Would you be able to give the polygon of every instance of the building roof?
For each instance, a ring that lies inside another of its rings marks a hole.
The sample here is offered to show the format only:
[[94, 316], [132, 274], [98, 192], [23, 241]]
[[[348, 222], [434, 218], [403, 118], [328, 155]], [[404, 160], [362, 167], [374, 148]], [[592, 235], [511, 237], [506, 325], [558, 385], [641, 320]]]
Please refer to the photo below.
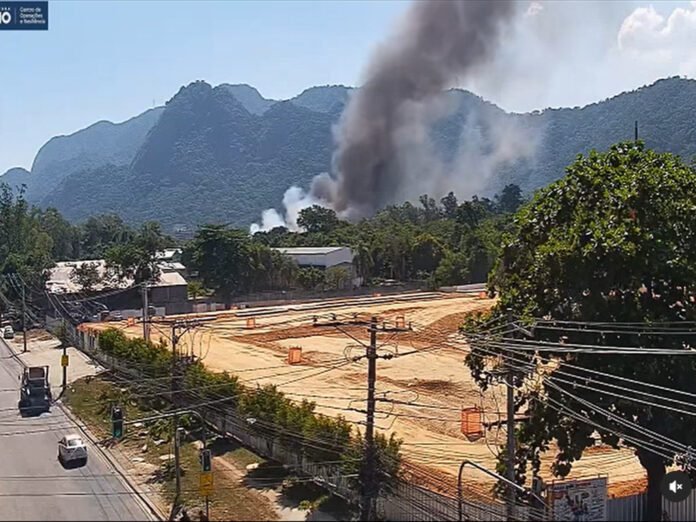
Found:
[[341, 246], [335, 246], [333, 247], [278, 247], [273, 249], [289, 255], [324, 255], [345, 249], [349, 249], [349, 247]]
[[[50, 270], [48, 279], [46, 283], [46, 290], [52, 293], [61, 294], [68, 294], [81, 292], [83, 288], [72, 280], [73, 271], [78, 267], [87, 264], [93, 264], [104, 281], [100, 284], [95, 285], [93, 289], [98, 292], [108, 290], [126, 289], [134, 285], [134, 281], [130, 278], [124, 279], [119, 279], [108, 273], [105, 259], [100, 259], [94, 260], [72, 261], [57, 262], [55, 266]], [[186, 280], [174, 269], [167, 263], [158, 264], [161, 270], [159, 280], [149, 285], [153, 287], [181, 286], [187, 284]]]

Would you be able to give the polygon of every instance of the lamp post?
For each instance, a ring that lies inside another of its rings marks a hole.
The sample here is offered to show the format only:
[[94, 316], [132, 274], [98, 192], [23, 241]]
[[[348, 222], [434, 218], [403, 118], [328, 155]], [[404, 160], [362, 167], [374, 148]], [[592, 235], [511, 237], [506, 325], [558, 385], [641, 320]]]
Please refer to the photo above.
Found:
[[458, 521], [462, 522], [463, 518], [462, 503], [462, 476], [463, 470], [466, 465], [470, 465], [475, 468], [485, 473], [490, 476], [502, 481], [508, 485], [522, 492], [527, 492], [537, 499], [542, 505], [545, 505], [545, 501], [539, 496], [536, 493], [532, 492], [502, 476], [483, 467], [469, 460], [463, 460], [459, 468], [457, 485], [458, 513]]

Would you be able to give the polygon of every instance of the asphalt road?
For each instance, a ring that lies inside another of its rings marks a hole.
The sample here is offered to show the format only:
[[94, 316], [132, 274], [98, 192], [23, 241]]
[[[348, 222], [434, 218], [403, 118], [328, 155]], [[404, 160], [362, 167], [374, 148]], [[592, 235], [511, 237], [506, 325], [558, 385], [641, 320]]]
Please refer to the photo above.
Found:
[[22, 366], [13, 358], [5, 342], [0, 339], [0, 520], [148, 520], [152, 519], [135, 495], [97, 449], [88, 442], [88, 462], [85, 466], [66, 469], [57, 461], [57, 442], [64, 434], [81, 433], [57, 406], [53, 406], [50, 412], [39, 416], [22, 418], [17, 410], [19, 381]]

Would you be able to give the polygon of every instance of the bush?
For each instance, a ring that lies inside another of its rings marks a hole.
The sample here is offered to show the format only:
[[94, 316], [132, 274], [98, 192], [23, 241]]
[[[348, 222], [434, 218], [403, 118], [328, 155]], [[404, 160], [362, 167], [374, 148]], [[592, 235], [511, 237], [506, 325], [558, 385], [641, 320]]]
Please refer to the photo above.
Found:
[[[271, 385], [255, 388], [245, 388], [235, 376], [224, 373], [215, 373], [206, 369], [199, 361], [187, 367], [183, 382], [184, 394], [193, 402], [197, 402], [229, 398], [229, 403], [243, 417], [256, 419], [249, 427], [262, 435], [277, 438], [288, 446], [296, 449], [316, 462], [327, 461], [343, 462], [344, 471], [351, 473], [362, 468], [363, 441], [359, 433], [354, 434], [350, 423], [340, 416], [334, 418], [315, 413], [315, 403], [304, 400], [300, 403], [291, 400], [275, 387]], [[120, 330], [109, 329], [102, 332], [99, 337], [99, 346], [105, 353], [132, 364], [134, 368], [154, 377], [171, 375], [171, 354], [165, 343], [155, 344], [139, 338], [129, 339]], [[375, 440], [380, 480], [379, 490], [388, 490], [392, 481], [398, 476], [400, 441], [393, 436], [389, 438], [377, 433]], [[354, 488], [359, 489], [359, 481], [355, 481]]]

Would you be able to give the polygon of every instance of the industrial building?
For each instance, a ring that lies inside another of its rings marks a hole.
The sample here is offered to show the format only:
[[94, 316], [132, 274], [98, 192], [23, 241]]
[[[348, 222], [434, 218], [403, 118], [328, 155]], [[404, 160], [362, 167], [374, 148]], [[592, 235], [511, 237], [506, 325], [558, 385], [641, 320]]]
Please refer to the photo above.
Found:
[[[69, 302], [87, 300], [100, 303], [110, 310], [124, 311], [124, 315], [140, 315], [142, 308], [142, 293], [140, 287], [134, 287], [134, 280], [126, 278], [120, 279], [110, 274], [105, 259], [58, 262], [50, 271], [45, 285], [46, 291], [50, 294], [67, 298]], [[166, 315], [191, 312], [191, 307], [188, 301], [187, 282], [177, 267], [178, 262], [158, 262], [160, 272], [158, 280], [148, 283], [149, 304], [156, 309], [158, 314]], [[93, 265], [99, 275], [99, 281], [89, 289], [83, 288], [74, 278], [75, 269], [84, 265]]]
[[302, 268], [312, 267], [324, 270], [335, 267], [340, 268], [344, 268], [349, 272], [352, 286], [360, 286], [363, 281], [358, 277], [354, 263], [354, 255], [352, 251], [349, 247], [341, 246], [334, 247], [280, 247], [274, 249], [291, 258]]

